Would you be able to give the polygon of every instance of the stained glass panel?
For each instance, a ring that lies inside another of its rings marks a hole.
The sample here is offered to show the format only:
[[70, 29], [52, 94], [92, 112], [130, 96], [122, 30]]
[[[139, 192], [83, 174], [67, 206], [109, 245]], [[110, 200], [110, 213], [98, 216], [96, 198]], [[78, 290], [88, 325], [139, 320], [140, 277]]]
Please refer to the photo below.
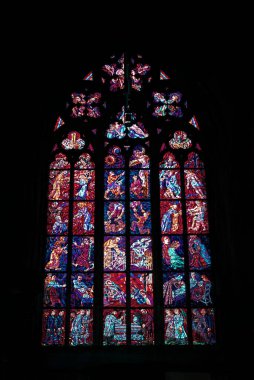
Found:
[[130, 274], [131, 297], [131, 307], [153, 306], [153, 275], [150, 273], [136, 273], [136, 272]]
[[212, 289], [212, 285], [209, 277], [205, 274], [204, 273], [190, 272], [190, 284], [191, 302], [193, 306], [211, 306], [212, 302], [212, 295], [211, 293]]
[[121, 170], [111, 170], [109, 171], [105, 171], [104, 174], [104, 190], [105, 188], [104, 196], [106, 200], [114, 199], [117, 200], [121, 200], [125, 198], [125, 171]]
[[215, 323], [214, 310], [212, 309], [200, 308], [202, 309], [192, 309], [192, 327], [193, 343], [194, 345], [207, 344], [211, 345], [216, 343], [215, 330]]
[[48, 237], [47, 240], [45, 260], [46, 260], [45, 269], [47, 271], [64, 271], [66, 270], [67, 262], [67, 252], [68, 248], [67, 241], [68, 241], [67, 237], [61, 236], [57, 237]]
[[154, 344], [154, 314], [153, 309], [144, 309], [131, 309], [131, 345], [147, 345]]
[[203, 168], [204, 166], [203, 162], [200, 159], [199, 155], [197, 153], [193, 152], [192, 152], [188, 154], [188, 158], [184, 165], [185, 168], [191, 168], [196, 169]]
[[150, 171], [148, 170], [144, 170], [140, 169], [142, 170], [131, 170], [130, 173], [130, 198], [133, 199], [145, 199], [149, 198], [150, 194], [150, 185], [149, 187], [150, 181]]
[[130, 231], [132, 235], [139, 234], [150, 234], [151, 232], [151, 207], [150, 202], [146, 202], [134, 201], [130, 203], [130, 220], [131, 224], [130, 227]]
[[79, 273], [72, 276], [71, 298], [71, 306], [74, 307], [84, 307], [91, 306], [93, 305], [94, 291], [94, 277], [93, 273], [89, 273], [83, 274], [84, 273]]
[[167, 306], [171, 306], [176, 307], [181, 306], [185, 306], [186, 302], [186, 289], [184, 275], [181, 273], [164, 273], [163, 276], [163, 293], [164, 305]]
[[72, 271], [80, 271], [78, 272], [85, 271], [89, 271], [94, 269], [94, 238], [92, 237], [87, 236], [83, 237], [79, 237], [75, 236], [77, 237], [73, 237], [72, 246]]
[[93, 234], [94, 230], [94, 202], [74, 202], [73, 207], [73, 234], [77, 235], [88, 234]]
[[89, 309], [71, 309], [70, 314], [70, 331], [69, 344], [72, 346], [76, 346], [91, 345], [93, 342], [93, 310]]
[[145, 236], [131, 236], [130, 239], [130, 268], [132, 271], [147, 270], [152, 270], [153, 265], [152, 260], [152, 241], [151, 237]]
[[48, 193], [50, 201], [51, 200], [66, 200], [69, 198], [70, 184], [70, 171], [68, 170], [53, 170], [55, 171], [50, 171], [49, 176], [49, 188]]
[[203, 170], [186, 170], [184, 171], [185, 181], [185, 195], [187, 199], [202, 199], [206, 198], [206, 190], [205, 175], [205, 171]]
[[163, 234], [175, 233], [178, 234], [183, 232], [182, 219], [182, 209], [181, 202], [179, 201], [161, 201], [160, 204], [161, 204], [160, 209], [161, 207], [161, 230]]
[[208, 222], [207, 207], [207, 203], [204, 201], [188, 201], [186, 202], [187, 214], [187, 228], [189, 233], [208, 233]]
[[134, 169], [145, 168], [149, 168], [149, 162], [150, 162], [149, 158], [147, 154], [145, 154], [145, 148], [142, 146], [138, 146], [134, 148], [133, 153], [130, 159], [129, 166]]
[[126, 244], [125, 237], [119, 236], [113, 236], [111, 237], [104, 237], [104, 270], [109, 271], [124, 271], [126, 268]]
[[126, 304], [126, 274], [124, 273], [104, 273], [104, 306], [111, 306], [109, 307], [116, 306], [125, 306]]
[[67, 202], [49, 202], [48, 209], [48, 220], [47, 231], [49, 235], [57, 235], [62, 234], [66, 235], [68, 230], [69, 207], [69, 206]]
[[173, 236], [163, 236], [161, 240], [162, 240], [162, 248], [163, 266], [163, 270], [183, 270], [184, 268], [184, 253], [183, 242], [183, 238], [184, 237], [175, 235]]
[[112, 234], [124, 234], [125, 232], [125, 206], [123, 202], [105, 202], [104, 209], [104, 227], [105, 233]]
[[188, 237], [189, 260], [189, 265], [191, 270], [199, 270], [206, 269], [210, 268], [211, 264], [211, 257], [209, 239], [207, 236], [205, 236], [192, 235]]
[[47, 307], [61, 307], [65, 306], [66, 302], [66, 274], [58, 273], [59, 274], [51, 273], [47, 273], [44, 282], [44, 306]]
[[74, 199], [77, 200], [93, 200], [95, 197], [95, 171], [93, 170], [75, 170], [74, 173]]
[[109, 148], [108, 154], [105, 158], [105, 168], [111, 169], [113, 168], [117, 169], [120, 168], [124, 168], [125, 162], [124, 158], [119, 147], [115, 146]]
[[65, 316], [66, 314], [64, 310], [48, 309], [44, 309], [43, 313], [42, 328], [42, 345], [50, 346], [53, 345], [60, 346], [64, 345], [65, 333]]
[[126, 311], [121, 309], [104, 309], [103, 316], [103, 345], [119, 345], [126, 344]]
[[160, 168], [168, 168], [166, 169], [174, 168], [178, 168], [180, 167], [178, 162], [175, 159], [175, 158], [174, 154], [168, 152], [164, 154], [163, 159], [160, 163]]
[[165, 344], [172, 345], [184, 345], [188, 344], [187, 323], [187, 310], [185, 309], [165, 309]]
[[161, 170], [160, 173], [160, 195], [161, 199], [177, 199], [181, 198], [181, 189], [180, 174], [179, 170]]

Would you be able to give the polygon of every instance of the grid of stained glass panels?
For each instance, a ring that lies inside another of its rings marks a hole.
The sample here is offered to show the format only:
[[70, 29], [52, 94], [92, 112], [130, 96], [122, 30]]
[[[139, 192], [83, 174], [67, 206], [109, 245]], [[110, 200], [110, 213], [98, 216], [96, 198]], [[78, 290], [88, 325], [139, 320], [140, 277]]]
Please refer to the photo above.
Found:
[[145, 147], [137, 145], [132, 151], [129, 159], [124, 159], [122, 149], [116, 146], [110, 147], [105, 158], [104, 183], [104, 270], [103, 279], [104, 293], [103, 304], [104, 308], [103, 315], [103, 345], [123, 345], [129, 343], [135, 345], [154, 344], [153, 315], [153, 272], [151, 226], [150, 181], [149, 158], [145, 152]]
[[[160, 165], [159, 175], [160, 189], [161, 238], [162, 252], [163, 286], [164, 318], [164, 336], [165, 344], [172, 345], [184, 345], [189, 343], [198, 344], [215, 344], [214, 314], [213, 305], [211, 273], [210, 275], [211, 261], [208, 232], [209, 232], [206, 196], [205, 172], [203, 163], [200, 159], [198, 154], [194, 152], [189, 153], [184, 165], [180, 165], [172, 151], [168, 151], [164, 155]], [[193, 333], [190, 337], [190, 329]]]
[[95, 170], [89, 154], [83, 153], [75, 164], [71, 165], [64, 154], [59, 153], [51, 164], [49, 174], [48, 201], [47, 245], [45, 259], [44, 301], [42, 340], [42, 345], [64, 345], [67, 338], [72, 346], [93, 344], [93, 300], [94, 278], [94, 221], [95, 199]]

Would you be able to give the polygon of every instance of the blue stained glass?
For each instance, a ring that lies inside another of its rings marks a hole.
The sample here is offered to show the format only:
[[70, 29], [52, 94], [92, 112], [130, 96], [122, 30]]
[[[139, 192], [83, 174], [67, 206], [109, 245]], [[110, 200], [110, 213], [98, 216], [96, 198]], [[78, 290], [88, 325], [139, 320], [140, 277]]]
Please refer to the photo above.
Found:
[[140, 169], [142, 170], [131, 170], [130, 173], [130, 198], [133, 199], [145, 199], [149, 198], [150, 194], [150, 170], [144, 170]]
[[66, 300], [65, 302], [66, 290], [66, 274], [59, 273], [59, 274], [52, 273], [48, 273], [45, 278], [44, 285], [44, 306], [49, 307], [61, 307], [65, 306]]
[[211, 293], [212, 289], [212, 285], [210, 279], [207, 275], [203, 273], [191, 272], [190, 275], [190, 286], [191, 298], [191, 302], [193, 306], [210, 306], [212, 303], [212, 295]]
[[92, 306], [93, 304], [94, 282], [94, 277], [93, 273], [86, 274], [78, 273], [79, 274], [72, 275], [72, 281], [71, 302], [71, 306], [74, 307], [83, 307]]
[[189, 265], [191, 270], [199, 270], [206, 269], [210, 268], [211, 264], [211, 258], [210, 247], [209, 238], [208, 236], [196, 235], [189, 235], [188, 238], [189, 260]]
[[83, 237], [77, 237], [77, 236], [73, 238], [72, 245], [72, 270], [75, 271], [89, 271], [94, 269], [94, 238], [92, 237], [87, 236]]
[[162, 247], [163, 265], [163, 269], [166, 270], [183, 270], [184, 268], [184, 259], [183, 240], [182, 236], [163, 236], [161, 240], [162, 240]]

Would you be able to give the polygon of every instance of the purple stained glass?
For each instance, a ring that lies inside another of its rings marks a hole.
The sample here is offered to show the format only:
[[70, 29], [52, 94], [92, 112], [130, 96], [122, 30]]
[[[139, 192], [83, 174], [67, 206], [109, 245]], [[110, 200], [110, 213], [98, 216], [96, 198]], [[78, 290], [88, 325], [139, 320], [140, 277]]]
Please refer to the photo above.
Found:
[[122, 345], [126, 344], [126, 311], [122, 309], [104, 309], [103, 314], [103, 345]]
[[210, 268], [211, 264], [211, 257], [210, 248], [209, 237], [200, 235], [201, 236], [195, 235], [190, 235], [192, 236], [188, 236], [188, 240], [189, 260], [189, 266], [191, 270], [199, 270], [206, 269]]
[[70, 312], [70, 325], [69, 344], [72, 346], [78, 346], [91, 345], [93, 342], [93, 310], [89, 309], [72, 309]]
[[207, 207], [207, 203], [203, 201], [186, 201], [187, 215], [187, 228], [189, 233], [208, 233], [208, 220]]
[[191, 302], [192, 306], [211, 306], [212, 302], [212, 284], [209, 276], [203, 273], [194, 272], [190, 272], [190, 284]]
[[74, 307], [84, 307], [91, 306], [93, 305], [94, 291], [94, 277], [93, 273], [89, 273], [84, 274], [82, 273], [79, 273], [72, 275], [71, 282], [72, 282], [71, 291], [71, 306]]
[[181, 198], [181, 190], [180, 171], [178, 170], [160, 170], [159, 178], [160, 180], [160, 198], [163, 199], [177, 199]]
[[130, 202], [130, 231], [132, 235], [139, 234], [143, 235], [144, 234], [150, 234], [151, 232], [151, 207], [150, 202], [131, 201], [133, 202]]
[[139, 170], [131, 170], [130, 173], [130, 198], [133, 199], [146, 199], [150, 197], [150, 170], [145, 170], [141, 169]]
[[185, 184], [185, 195], [187, 199], [202, 199], [206, 198], [206, 190], [205, 175], [205, 171], [203, 170], [184, 170]]
[[66, 300], [65, 301], [66, 295], [66, 274], [58, 273], [59, 274], [51, 273], [47, 273], [44, 282], [44, 306], [47, 307], [52, 307], [56, 308], [65, 306]]
[[216, 343], [215, 322], [214, 309], [206, 308], [199, 309], [192, 309], [192, 330], [193, 344], [196, 345], [207, 345], [205, 344], [211, 345]]
[[124, 234], [125, 232], [125, 207], [123, 202], [105, 202], [104, 209], [104, 227], [105, 233], [112, 234]]
[[104, 270], [107, 271], [124, 271], [126, 268], [126, 254], [125, 252], [126, 248], [126, 244], [125, 237], [119, 236], [112, 236], [108, 237], [104, 237]]
[[118, 200], [123, 200], [125, 197], [125, 171], [121, 170], [106, 170], [104, 173], [104, 198], [107, 200], [113, 199]]
[[112, 306], [116, 307], [121, 306], [125, 306], [126, 304], [126, 274], [124, 273], [104, 273], [104, 306], [108, 306], [112, 307]]
[[170, 345], [184, 345], [188, 344], [187, 323], [187, 310], [185, 309], [165, 309], [164, 322], [165, 330], [165, 344]]
[[124, 168], [125, 163], [124, 158], [119, 147], [115, 146], [109, 148], [107, 156], [105, 158], [104, 164], [105, 168], [109, 169], [113, 169]]
[[182, 217], [182, 209], [181, 202], [179, 201], [162, 201], [160, 202], [161, 214], [161, 228], [162, 234], [169, 234], [173, 233], [178, 234], [183, 232]]
[[145, 236], [131, 236], [130, 239], [130, 269], [133, 271], [148, 270], [152, 270], [153, 268], [152, 253], [152, 241], [151, 237]]
[[183, 242], [183, 238], [184, 237], [175, 235], [173, 236], [163, 236], [161, 240], [162, 240], [162, 250], [163, 266], [163, 270], [183, 270], [184, 268], [184, 255]]
[[131, 157], [130, 158], [129, 166], [134, 169], [145, 168], [149, 168], [150, 159], [149, 159], [148, 155], [145, 154], [145, 149], [143, 146], [139, 145], [133, 149], [133, 153]]
[[91, 200], [95, 199], [95, 171], [93, 170], [75, 170], [74, 173], [74, 199], [77, 200]]
[[68, 241], [67, 237], [61, 236], [57, 236], [59, 237], [48, 237], [47, 240], [46, 252], [45, 263], [45, 270], [48, 271], [65, 271], [67, 266], [67, 260], [68, 246], [67, 241]]
[[91, 235], [94, 233], [94, 209], [95, 207], [94, 202], [74, 202], [73, 209], [73, 234], [78, 235], [88, 234]]
[[69, 198], [70, 184], [70, 171], [68, 170], [54, 170], [49, 172], [49, 181], [48, 198], [51, 200], [66, 200]]
[[64, 345], [65, 335], [65, 311], [63, 310], [51, 309], [46, 309], [43, 311], [42, 330], [42, 342], [41, 340], [42, 345], [46, 346], [50, 346], [54, 345], [57, 346], [61, 345], [60, 346]]
[[75, 236], [77, 237], [73, 237], [72, 244], [72, 271], [80, 271], [78, 272], [84, 271], [84, 272], [93, 270], [94, 268], [94, 238], [89, 236], [82, 237], [78, 236], [80, 237]]
[[131, 305], [132, 307], [145, 306], [153, 306], [153, 277], [152, 273], [139, 273], [135, 272], [130, 274], [130, 278], [131, 298]]
[[141, 309], [131, 309], [131, 345], [151, 345], [155, 343], [154, 336], [154, 313], [153, 309], [145, 308]]
[[184, 275], [181, 273], [164, 273], [163, 276], [163, 293], [164, 305], [167, 306], [177, 307], [180, 306], [185, 306], [186, 302], [186, 288], [185, 284]]
[[47, 230], [48, 234], [56, 235], [60, 235], [62, 234], [66, 235], [68, 231], [69, 206], [67, 202], [49, 202], [48, 207], [48, 221]]

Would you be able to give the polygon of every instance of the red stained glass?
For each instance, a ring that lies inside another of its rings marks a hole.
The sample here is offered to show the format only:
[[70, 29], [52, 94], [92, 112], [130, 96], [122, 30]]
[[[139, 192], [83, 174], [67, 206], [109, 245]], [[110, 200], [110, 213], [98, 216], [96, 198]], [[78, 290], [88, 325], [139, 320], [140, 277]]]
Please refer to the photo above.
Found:
[[62, 234], [66, 235], [68, 231], [69, 206], [67, 202], [49, 202], [48, 207], [48, 220], [47, 231], [49, 235], [62, 235]]
[[152, 241], [151, 237], [143, 236], [131, 236], [130, 239], [130, 250], [131, 262], [130, 269], [133, 271], [148, 270], [152, 270], [153, 265], [152, 256]]
[[125, 306], [126, 304], [126, 274], [124, 273], [106, 273], [108, 274], [104, 274], [104, 306]]
[[92, 161], [90, 154], [86, 153], [79, 155], [79, 159], [75, 164], [75, 168], [78, 169], [93, 169], [95, 166], [93, 162]]
[[182, 233], [183, 231], [182, 218], [182, 209], [181, 202], [179, 201], [162, 201], [160, 202], [161, 214], [161, 228], [162, 234], [175, 233]]
[[74, 202], [73, 209], [73, 234], [77, 235], [90, 234], [90, 235], [94, 233], [94, 211], [95, 207], [94, 202]]
[[185, 168], [191, 168], [196, 169], [203, 168], [204, 166], [204, 165], [198, 154], [194, 152], [192, 152], [188, 154], [188, 158], [184, 165]]
[[130, 283], [131, 289], [131, 306], [152, 306], [153, 304], [153, 277], [152, 273], [131, 273]]
[[187, 199], [202, 199], [206, 198], [206, 190], [205, 175], [205, 171], [203, 170], [186, 170], [184, 171], [185, 183], [185, 194]]
[[130, 195], [131, 199], [145, 199], [149, 198], [150, 194], [150, 170], [131, 170], [130, 173]]
[[168, 152], [164, 154], [163, 159], [160, 163], [160, 168], [178, 168], [180, 167], [179, 164], [176, 160], [174, 154]]
[[69, 198], [70, 184], [70, 171], [68, 170], [55, 171], [57, 170], [53, 171], [50, 171], [49, 176], [49, 186], [48, 195], [50, 200], [66, 200]]
[[204, 201], [186, 201], [187, 215], [187, 229], [189, 233], [208, 233], [208, 222], [207, 207], [207, 203]]
[[52, 273], [48, 273], [45, 278], [44, 285], [44, 306], [49, 307], [61, 307], [65, 306], [66, 302], [65, 297], [66, 299], [66, 274], [59, 273], [59, 274]]
[[215, 323], [214, 310], [212, 309], [203, 308], [201, 309], [192, 309], [192, 330], [193, 344], [196, 345], [202, 345], [207, 344], [211, 345], [216, 343], [215, 328]]

